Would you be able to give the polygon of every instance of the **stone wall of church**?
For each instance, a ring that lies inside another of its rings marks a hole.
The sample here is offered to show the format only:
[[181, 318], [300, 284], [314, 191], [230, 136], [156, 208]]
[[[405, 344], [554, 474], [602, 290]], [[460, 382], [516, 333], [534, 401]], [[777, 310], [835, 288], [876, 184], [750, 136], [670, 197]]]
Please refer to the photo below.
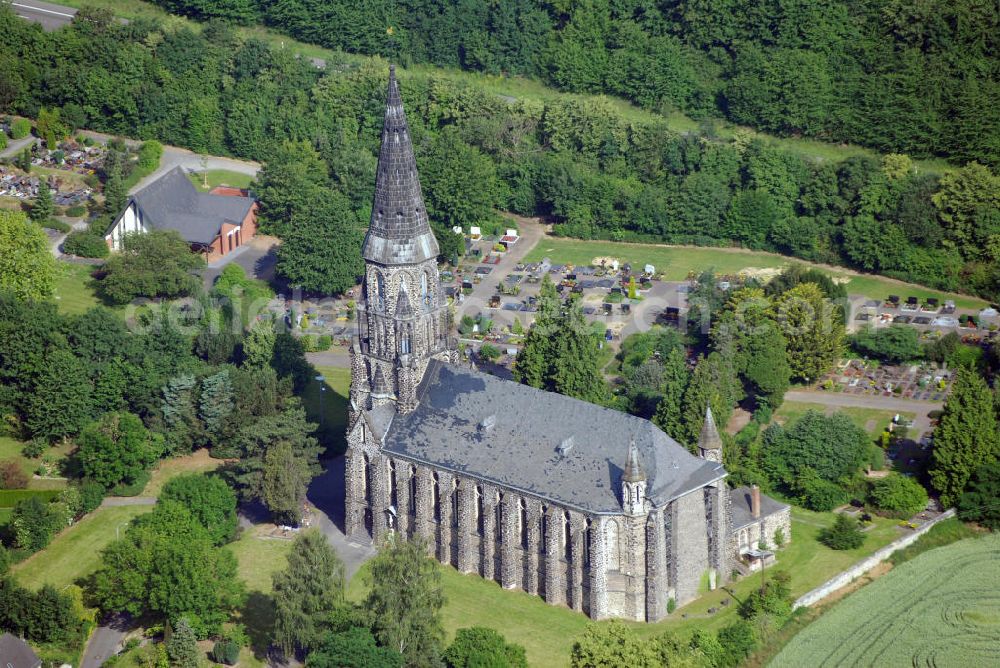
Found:
[[347, 531], [368, 530], [377, 541], [394, 530], [409, 538], [422, 535], [428, 542], [429, 552], [441, 562], [497, 582], [502, 586], [541, 596], [549, 603], [571, 607], [596, 619], [617, 617], [650, 622], [665, 618], [671, 597], [679, 606], [699, 596], [699, 587], [710, 569], [715, 569], [721, 585], [739, 546], [724, 528], [728, 511], [718, 487], [710, 486], [686, 495], [663, 507], [642, 515], [590, 516], [534, 497], [468, 477], [383, 455], [368, 444], [352, 442], [347, 454]]
[[675, 575], [674, 592], [677, 605], [682, 605], [698, 597], [702, 580], [706, 575], [710, 566], [708, 546], [708, 530], [703, 490], [697, 490], [680, 497], [670, 504], [672, 530], [671, 553], [672, 568]]

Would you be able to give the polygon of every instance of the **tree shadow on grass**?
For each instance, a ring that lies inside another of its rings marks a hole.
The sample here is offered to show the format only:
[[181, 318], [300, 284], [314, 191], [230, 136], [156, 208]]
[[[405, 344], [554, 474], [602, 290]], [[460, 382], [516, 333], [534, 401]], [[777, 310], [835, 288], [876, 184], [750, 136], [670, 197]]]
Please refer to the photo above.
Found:
[[268, 657], [275, 620], [275, 606], [271, 597], [259, 591], [252, 591], [247, 597], [246, 602], [241, 611], [241, 620], [245, 627], [250, 640], [251, 648], [256, 658], [263, 660]]

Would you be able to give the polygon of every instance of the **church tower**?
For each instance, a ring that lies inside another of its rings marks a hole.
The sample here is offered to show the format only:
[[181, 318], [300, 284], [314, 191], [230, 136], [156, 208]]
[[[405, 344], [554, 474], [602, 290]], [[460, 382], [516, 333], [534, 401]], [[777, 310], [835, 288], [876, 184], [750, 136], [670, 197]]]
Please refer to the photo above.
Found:
[[351, 348], [352, 380], [350, 395], [349, 423], [352, 427], [362, 411], [393, 403], [400, 412], [412, 410], [416, 404], [416, 389], [430, 358], [448, 350], [447, 337], [446, 303], [441, 292], [437, 268], [438, 245], [430, 227], [418, 177], [411, 138], [394, 69], [391, 65], [370, 225], [361, 250], [366, 266], [362, 289], [363, 304], [359, 310], [359, 332]]

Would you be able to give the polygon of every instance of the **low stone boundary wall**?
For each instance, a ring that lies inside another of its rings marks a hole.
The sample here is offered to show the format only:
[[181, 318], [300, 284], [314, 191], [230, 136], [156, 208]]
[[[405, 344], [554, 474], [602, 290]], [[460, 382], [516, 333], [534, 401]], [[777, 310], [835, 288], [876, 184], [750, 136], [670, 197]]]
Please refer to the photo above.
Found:
[[849, 584], [855, 579], [867, 573], [898, 550], [902, 549], [910, 545], [937, 523], [955, 516], [955, 509], [949, 509], [936, 518], [926, 523], [911, 533], [896, 540], [832, 578], [820, 586], [806, 593], [794, 602], [793, 608], [806, 607], [811, 606], [839, 589]]

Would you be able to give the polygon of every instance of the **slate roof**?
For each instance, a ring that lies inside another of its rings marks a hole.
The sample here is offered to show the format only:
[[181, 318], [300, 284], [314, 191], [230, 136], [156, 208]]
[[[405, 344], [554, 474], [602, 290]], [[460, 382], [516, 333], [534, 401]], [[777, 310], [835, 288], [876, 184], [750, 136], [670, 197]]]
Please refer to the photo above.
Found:
[[39, 668], [41, 665], [41, 661], [30, 647], [25, 642], [9, 633], [3, 633], [0, 637], [0, 666], [7, 668], [8, 665], [14, 668]]
[[[752, 517], [751, 506], [751, 489], [745, 485], [731, 490], [732, 524], [732, 530], [737, 530], [758, 521]], [[761, 518], [766, 517], [790, 507], [761, 493]]]
[[647, 420], [468, 369], [432, 360], [418, 389], [418, 407], [410, 413], [392, 416], [383, 444], [385, 452], [503, 485], [589, 513], [621, 514], [620, 489], [631, 441], [635, 443], [639, 464], [647, 479], [647, 496], [656, 508], [681, 495], [726, 476], [723, 466], [697, 458]]
[[134, 202], [141, 211], [144, 223], [156, 229], [176, 230], [188, 243], [209, 244], [218, 236], [224, 222], [240, 225], [253, 205], [255, 199], [248, 197], [215, 195], [198, 192], [179, 165], [163, 176], [132, 195], [129, 201]]
[[417, 172], [412, 143], [395, 73], [395, 68], [391, 65], [380, 153], [377, 168], [375, 192], [369, 229], [363, 245], [362, 254], [366, 260], [386, 265], [412, 264], [436, 258], [439, 253], [439, 247], [430, 227]]

